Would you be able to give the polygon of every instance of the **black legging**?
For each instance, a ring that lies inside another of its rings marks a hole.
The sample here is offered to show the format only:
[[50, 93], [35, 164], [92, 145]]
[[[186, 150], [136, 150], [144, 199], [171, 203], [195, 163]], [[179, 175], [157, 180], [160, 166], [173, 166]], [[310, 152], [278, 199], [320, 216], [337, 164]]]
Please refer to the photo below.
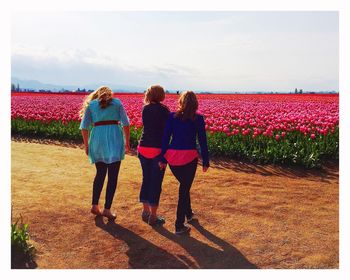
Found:
[[108, 179], [106, 191], [105, 203], [104, 208], [106, 209], [110, 209], [113, 201], [114, 196], [116, 189], [118, 177], [121, 161], [117, 161], [109, 164], [103, 162], [99, 162], [95, 163], [96, 169], [96, 175], [93, 184], [93, 193], [92, 204], [97, 206], [103, 186], [107, 171], [108, 169]]
[[179, 194], [177, 210], [177, 218], [175, 224], [176, 230], [182, 228], [184, 225], [185, 217], [189, 218], [192, 214], [190, 195], [190, 189], [192, 185], [196, 172], [198, 159], [196, 159], [191, 162], [185, 165], [179, 166], [172, 166], [169, 164], [170, 169], [180, 184], [179, 189]]

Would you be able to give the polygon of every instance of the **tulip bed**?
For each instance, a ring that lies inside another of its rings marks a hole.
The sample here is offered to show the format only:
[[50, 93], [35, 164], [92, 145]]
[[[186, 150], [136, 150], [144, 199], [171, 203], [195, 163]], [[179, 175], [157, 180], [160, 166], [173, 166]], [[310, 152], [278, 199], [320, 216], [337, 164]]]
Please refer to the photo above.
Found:
[[[320, 166], [326, 160], [338, 159], [339, 153], [339, 94], [326, 95], [308, 94], [198, 94], [199, 106], [199, 112], [205, 116], [207, 134], [210, 154], [215, 157], [222, 157], [247, 160], [260, 163], [276, 163], [295, 164], [311, 168]], [[80, 120], [78, 114], [84, 96], [75, 94], [49, 94], [27, 93], [14, 93], [11, 97], [11, 119], [12, 133], [16, 135], [64, 140], [82, 141], [79, 126]], [[143, 94], [115, 94], [121, 100], [128, 114], [131, 124], [131, 145], [135, 147], [142, 131], [141, 111], [143, 98]], [[172, 110], [176, 110], [178, 95], [167, 94], [165, 104]]]

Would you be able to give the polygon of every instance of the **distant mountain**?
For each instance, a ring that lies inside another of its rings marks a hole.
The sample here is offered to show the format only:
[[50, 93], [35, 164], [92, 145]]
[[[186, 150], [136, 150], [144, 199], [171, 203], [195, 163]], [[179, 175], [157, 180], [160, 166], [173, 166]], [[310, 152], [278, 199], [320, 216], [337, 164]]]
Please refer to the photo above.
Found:
[[90, 90], [94, 90], [96, 89], [102, 85], [106, 85], [110, 87], [114, 92], [142, 92], [146, 89], [142, 87], [141, 87], [125, 85], [119, 85], [107, 83], [99, 84], [77, 85], [59, 85], [42, 83], [42, 82], [35, 80], [29, 80], [21, 79], [14, 77], [11, 78], [11, 83], [15, 84], [15, 85], [19, 84], [20, 88], [30, 89], [34, 90], [38, 90], [42, 89], [45, 90], [58, 91], [63, 89], [68, 90], [75, 90], [79, 88], [81, 89], [85, 88], [87, 90], [92, 89]]
[[90, 89], [94, 90], [101, 86], [101, 85], [105, 85], [109, 87], [115, 92], [145, 92], [143, 91], [147, 88], [142, 87], [126, 85], [119, 85], [108, 83], [103, 83], [99, 84], [94, 84], [82, 85], [80, 88]]
[[[79, 89], [94, 90], [103, 85], [109, 86], [114, 92], [144, 92], [146, 87], [133, 86], [127, 85], [120, 85], [108, 83], [102, 83], [98, 84], [96, 83], [81, 85], [61, 85], [49, 84], [43, 83], [37, 80], [28, 80], [12, 77], [11, 81], [16, 87], [18, 83], [21, 89], [41, 90], [40, 89], [44, 90], [59, 91], [63, 89], [71, 91]], [[241, 91], [237, 92], [236, 90], [229, 91], [215, 90], [200, 90], [196, 89], [198, 90], [193, 90], [197, 93], [218, 94], [229, 94], [233, 93], [240, 94], [261, 94], [282, 93], [284, 92], [260, 91]], [[311, 91], [311, 93], [325, 94], [334, 93], [339, 93], [336, 91]], [[180, 92], [185, 89], [167, 89], [168, 92], [173, 93]], [[285, 91], [284, 93], [290, 93], [294, 94], [294, 91], [289, 92]], [[305, 91], [304, 94], [310, 93], [310, 91]]]
[[78, 88], [77, 86], [71, 85], [57, 85], [41, 83], [40, 81], [34, 80], [24, 80], [14, 77], [11, 78], [11, 83], [15, 84], [17, 86], [18, 83], [21, 89], [22, 88], [37, 90], [41, 89], [45, 90], [58, 91], [62, 89], [63, 88], [67, 90], [74, 90]]

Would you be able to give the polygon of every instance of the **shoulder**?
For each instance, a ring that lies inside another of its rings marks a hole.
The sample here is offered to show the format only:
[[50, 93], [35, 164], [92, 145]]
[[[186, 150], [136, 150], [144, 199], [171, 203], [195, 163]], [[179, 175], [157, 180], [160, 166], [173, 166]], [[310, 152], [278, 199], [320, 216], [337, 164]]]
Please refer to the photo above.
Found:
[[164, 111], [168, 113], [170, 112], [169, 108], [164, 104], [163, 103], [159, 103], [160, 108]]
[[116, 98], [112, 98], [112, 100], [110, 104], [113, 106], [117, 107], [119, 109], [121, 107], [123, 107], [123, 105], [120, 99]]
[[143, 105], [142, 109], [145, 110], [149, 110], [151, 108], [151, 104], [149, 103], [144, 105]]
[[120, 99], [116, 98], [112, 98], [112, 102], [110, 103], [118, 105], [122, 103], [121, 102]]
[[88, 107], [87, 106], [88, 109], [95, 108], [99, 105], [99, 101], [97, 99], [93, 99], [95, 100], [90, 101]]
[[142, 106], [142, 114], [148, 113], [147, 114], [151, 111], [149, 111], [150, 107], [150, 104], [146, 104]]
[[202, 114], [196, 113], [195, 117], [195, 121], [200, 122], [200, 123], [204, 122], [204, 116]]

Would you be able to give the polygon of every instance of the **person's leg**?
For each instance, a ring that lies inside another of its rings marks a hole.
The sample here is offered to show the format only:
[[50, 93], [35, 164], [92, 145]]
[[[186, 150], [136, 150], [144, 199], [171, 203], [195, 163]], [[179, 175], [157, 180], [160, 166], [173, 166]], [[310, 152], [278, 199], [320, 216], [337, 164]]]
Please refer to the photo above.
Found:
[[179, 191], [179, 195], [177, 211], [177, 216], [176, 220], [175, 225], [176, 230], [183, 228], [186, 214], [188, 210], [189, 204], [189, 192], [194, 178], [196, 165], [193, 164], [196, 163], [197, 165], [197, 160], [183, 166], [173, 166], [169, 165], [172, 172], [180, 184]]
[[119, 171], [121, 162], [119, 161], [112, 163], [107, 165], [108, 169], [108, 179], [106, 191], [105, 207], [106, 213], [110, 213], [110, 210], [113, 200], [116, 189]]
[[143, 207], [142, 218], [143, 220], [147, 221], [151, 211], [148, 200], [149, 192], [150, 175], [151, 169], [151, 164], [150, 166], [151, 161], [140, 154], [138, 154], [138, 155], [142, 169], [142, 182], [139, 197], [139, 201], [143, 203]]
[[[158, 163], [159, 162], [159, 158], [157, 157], [152, 160], [152, 166], [150, 179], [149, 192], [149, 202], [151, 211], [150, 222], [150, 223], [154, 223], [157, 222], [157, 211], [159, 204], [160, 196], [162, 189], [163, 188], [161, 188], [165, 172], [165, 170], [160, 170]], [[160, 217], [158, 218], [162, 221], [158, 221], [161, 223], [165, 222], [164, 218]]]
[[189, 164], [188, 169], [188, 176], [185, 178], [189, 181], [186, 183], [190, 186], [186, 203], [187, 207], [186, 208], [186, 215], [187, 219], [190, 219], [192, 217], [193, 213], [191, 206], [190, 191], [196, 172], [197, 168], [198, 159], [196, 159]]
[[187, 204], [186, 217], [187, 219], [191, 218], [193, 214], [193, 209], [192, 211], [191, 204], [190, 194], [189, 192]]
[[186, 211], [187, 198], [186, 197], [188, 193], [188, 187], [185, 183], [185, 179], [186, 173], [185, 168], [182, 166], [169, 166], [172, 172], [176, 178], [179, 182], [180, 183], [178, 195], [178, 202], [176, 216], [176, 220], [175, 225], [176, 231], [184, 226], [185, 217]]
[[99, 200], [100, 196], [103, 186], [107, 170], [107, 166], [105, 163], [101, 162], [97, 162], [96, 164], [95, 162], [96, 171], [96, 175], [94, 179], [93, 186], [92, 206], [91, 212], [95, 214], [100, 214], [100, 211], [98, 205]]

